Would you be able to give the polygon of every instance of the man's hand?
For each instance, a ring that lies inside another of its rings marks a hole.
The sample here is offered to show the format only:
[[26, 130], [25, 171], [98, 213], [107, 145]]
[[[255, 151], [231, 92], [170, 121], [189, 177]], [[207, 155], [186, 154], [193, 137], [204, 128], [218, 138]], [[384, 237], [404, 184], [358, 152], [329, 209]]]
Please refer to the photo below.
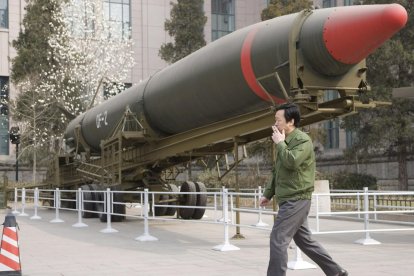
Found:
[[265, 197], [261, 197], [259, 201], [259, 205], [260, 207], [264, 207], [266, 205], [271, 201]]
[[277, 144], [284, 141], [285, 139], [285, 131], [283, 128], [281, 133], [276, 126], [272, 126], [273, 132], [272, 136], [272, 140]]

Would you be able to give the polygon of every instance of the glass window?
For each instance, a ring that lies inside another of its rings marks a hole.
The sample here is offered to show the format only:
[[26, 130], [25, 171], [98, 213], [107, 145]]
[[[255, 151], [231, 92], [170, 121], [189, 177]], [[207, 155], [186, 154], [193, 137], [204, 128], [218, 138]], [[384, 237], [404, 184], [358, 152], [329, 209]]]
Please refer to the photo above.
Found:
[[212, 40], [215, 40], [221, 37], [234, 31], [235, 29], [235, 7], [234, 0], [212, 0]]
[[326, 8], [333, 7], [337, 6], [337, 1], [335, 0], [323, 0], [323, 8]]
[[0, 155], [9, 155], [9, 122], [8, 109], [8, 105], [7, 103], [9, 94], [8, 83], [8, 77], [0, 77]]
[[348, 6], [353, 5], [353, 0], [344, 0], [344, 6]]
[[348, 130], [346, 130], [346, 148], [351, 148], [355, 141], [356, 137], [356, 132]]
[[[324, 123], [324, 127], [326, 131], [327, 135], [326, 143], [325, 144], [325, 148], [331, 149], [338, 148], [339, 148], [339, 119], [337, 118], [328, 121]], [[324, 101], [330, 101], [338, 98], [339, 96], [338, 92], [334, 90], [329, 90], [325, 92], [324, 97]]]
[[325, 148], [332, 149], [339, 148], [339, 119], [337, 118], [335, 119], [329, 120], [329, 121], [325, 123], [325, 128], [327, 135], [327, 139], [325, 144]]
[[130, 38], [130, 31], [131, 27], [130, 16], [130, 0], [104, 0], [104, 14], [107, 20], [111, 23], [111, 27], [120, 34], [123, 38]]
[[0, 0], [0, 28], [8, 28], [8, 0]]

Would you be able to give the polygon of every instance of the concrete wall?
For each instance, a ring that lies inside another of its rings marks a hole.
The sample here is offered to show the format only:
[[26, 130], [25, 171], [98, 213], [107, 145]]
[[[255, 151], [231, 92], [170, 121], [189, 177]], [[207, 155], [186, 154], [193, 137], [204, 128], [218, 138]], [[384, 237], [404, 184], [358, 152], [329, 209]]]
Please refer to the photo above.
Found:
[[[370, 163], [358, 164], [348, 164], [342, 159], [318, 160], [317, 163], [317, 171], [325, 173], [331, 173], [344, 172], [369, 174], [377, 178], [378, 189], [383, 190], [398, 190], [398, 163], [394, 158], [379, 157], [370, 159]], [[409, 190], [414, 190], [414, 157], [410, 158], [407, 163]]]

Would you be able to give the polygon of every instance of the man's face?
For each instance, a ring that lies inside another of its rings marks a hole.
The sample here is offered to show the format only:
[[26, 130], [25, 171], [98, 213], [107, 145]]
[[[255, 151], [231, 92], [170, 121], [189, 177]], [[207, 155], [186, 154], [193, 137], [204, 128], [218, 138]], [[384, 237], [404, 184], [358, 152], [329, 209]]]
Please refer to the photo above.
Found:
[[281, 133], [283, 129], [287, 133], [291, 132], [290, 131], [290, 127], [293, 126], [293, 118], [290, 122], [286, 122], [285, 115], [284, 117], [285, 111], [285, 110], [281, 109], [283, 110], [278, 110], [275, 115], [275, 125]]

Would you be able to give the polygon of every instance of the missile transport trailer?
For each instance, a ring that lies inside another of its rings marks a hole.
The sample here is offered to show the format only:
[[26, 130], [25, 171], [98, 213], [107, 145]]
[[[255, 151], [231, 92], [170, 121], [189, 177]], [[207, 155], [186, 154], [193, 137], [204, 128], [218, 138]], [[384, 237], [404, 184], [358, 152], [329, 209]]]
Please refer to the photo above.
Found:
[[[313, 10], [306, 10], [255, 24], [225, 36], [158, 72], [144, 81], [80, 115], [69, 124], [64, 135], [67, 152], [57, 158], [50, 170], [45, 185], [67, 189], [102, 190], [108, 187], [114, 190], [135, 191], [147, 188], [151, 191], [178, 191], [177, 186], [166, 181], [174, 178], [174, 167], [210, 155], [222, 155], [242, 145], [270, 136], [274, 118], [274, 107], [287, 101], [294, 102], [300, 106], [302, 117], [301, 126], [354, 113], [360, 108], [375, 107], [377, 102], [360, 102], [359, 97], [367, 91], [365, 58], [406, 24], [407, 12], [401, 5], [390, 5], [352, 6]], [[206, 198], [183, 194], [176, 197], [169, 195], [160, 195], [155, 198], [155, 203], [170, 203], [175, 205], [202, 206], [206, 204]], [[180, 216], [187, 219], [201, 219], [204, 209], [182, 209], [178, 212]], [[180, 184], [182, 192], [205, 191], [205, 186], [201, 183], [186, 182]], [[328, 89], [338, 91], [339, 98], [326, 101], [324, 95]], [[155, 208], [156, 215], [175, 214], [175, 208]], [[86, 199], [94, 199], [96, 193], [85, 193]], [[85, 204], [84, 208], [94, 209], [98, 207]], [[129, 201], [126, 197], [114, 201]]]

